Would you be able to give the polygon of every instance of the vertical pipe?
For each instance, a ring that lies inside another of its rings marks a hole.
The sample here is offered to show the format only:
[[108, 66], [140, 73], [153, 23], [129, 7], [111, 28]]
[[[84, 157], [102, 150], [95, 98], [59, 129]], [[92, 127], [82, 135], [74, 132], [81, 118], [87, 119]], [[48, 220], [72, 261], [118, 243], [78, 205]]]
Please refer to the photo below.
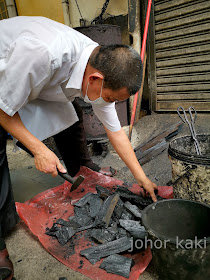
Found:
[[[143, 39], [142, 44], [141, 55], [140, 55], [142, 62], [143, 62], [145, 54], [146, 41], [147, 37], [149, 22], [151, 8], [152, 0], [148, 0], [147, 12], [146, 17], [144, 31]], [[132, 111], [130, 124], [129, 131], [129, 140], [131, 140], [132, 131], [135, 118], [136, 109], [137, 105], [138, 97], [138, 91], [135, 95], [134, 100], [133, 107]]]
[[144, 31], [143, 39], [142, 43], [141, 56], [142, 63], [143, 62], [145, 53], [146, 42], [147, 38], [148, 30], [150, 15], [151, 9], [152, 0], [149, 0], [148, 2], [147, 11], [145, 24]]
[[63, 13], [64, 17], [64, 24], [68, 26], [71, 26], [70, 16], [69, 5], [69, 1], [67, 0], [62, 0]]
[[[139, 54], [140, 56], [141, 46], [141, 39], [140, 20], [140, 0], [129, 0], [128, 3], [128, 27], [130, 40], [130, 44]], [[129, 109], [131, 115], [132, 111], [134, 99], [135, 96], [134, 95], [129, 98]], [[139, 109], [140, 110], [141, 101], [138, 97], [137, 106], [137, 108], [136, 113]], [[135, 119], [138, 120], [139, 116], [140, 115], [136, 114]]]

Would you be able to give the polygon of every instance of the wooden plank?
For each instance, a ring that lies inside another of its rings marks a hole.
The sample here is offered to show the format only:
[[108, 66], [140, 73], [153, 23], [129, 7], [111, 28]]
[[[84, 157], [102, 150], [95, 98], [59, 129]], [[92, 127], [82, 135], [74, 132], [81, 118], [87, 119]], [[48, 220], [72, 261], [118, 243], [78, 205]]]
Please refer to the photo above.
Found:
[[173, 101], [178, 100], [193, 100], [193, 101], [197, 100], [208, 101], [210, 102], [210, 92], [208, 93], [196, 93], [190, 94], [192, 93], [186, 94], [176, 94], [178, 93], [172, 94], [158, 94], [157, 97], [158, 101], [169, 100]]
[[210, 111], [210, 102], [194, 101], [191, 102], [187, 101], [181, 100], [178, 102], [157, 102], [157, 110], [160, 111], [176, 111], [179, 106], [183, 106], [186, 111], [190, 106], [193, 106], [196, 110], [197, 111]]

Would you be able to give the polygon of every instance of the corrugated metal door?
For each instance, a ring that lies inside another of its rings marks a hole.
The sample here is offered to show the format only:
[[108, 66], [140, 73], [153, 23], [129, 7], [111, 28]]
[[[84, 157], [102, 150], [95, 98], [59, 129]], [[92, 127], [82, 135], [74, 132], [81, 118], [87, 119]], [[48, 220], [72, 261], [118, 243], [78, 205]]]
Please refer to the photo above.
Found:
[[64, 23], [64, 18], [62, 5], [62, 1], [60, 0], [29, 0], [31, 1], [25, 0], [15, 0], [17, 8], [18, 15], [21, 16], [44, 16], [62, 23]]
[[152, 96], [152, 109], [158, 111], [174, 111], [177, 107], [181, 105], [186, 108], [193, 106], [200, 111], [210, 111], [210, 0], [155, 0], [154, 2], [150, 38], [150, 57], [149, 85]]

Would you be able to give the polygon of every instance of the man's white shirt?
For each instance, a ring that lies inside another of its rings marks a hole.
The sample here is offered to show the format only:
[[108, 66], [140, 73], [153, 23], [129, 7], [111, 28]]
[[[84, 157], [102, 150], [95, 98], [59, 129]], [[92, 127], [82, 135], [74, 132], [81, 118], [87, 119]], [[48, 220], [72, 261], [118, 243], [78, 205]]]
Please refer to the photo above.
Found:
[[[78, 118], [72, 103], [75, 97], [85, 98], [82, 92], [82, 84], [84, 72], [91, 54], [98, 44], [82, 34], [67, 26], [43, 17], [16, 17], [0, 21], [0, 108], [6, 113], [11, 116], [18, 112], [24, 124], [29, 131], [41, 141], [51, 136], [56, 134], [74, 124]], [[93, 111], [106, 128], [114, 132], [119, 131], [121, 127], [115, 108], [115, 102], [108, 105], [93, 105]]]

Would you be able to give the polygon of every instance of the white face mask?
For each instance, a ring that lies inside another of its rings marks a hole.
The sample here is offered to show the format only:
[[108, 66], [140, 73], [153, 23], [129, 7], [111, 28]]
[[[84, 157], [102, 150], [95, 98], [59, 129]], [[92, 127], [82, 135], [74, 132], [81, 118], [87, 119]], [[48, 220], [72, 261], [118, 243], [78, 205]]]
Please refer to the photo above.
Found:
[[102, 91], [104, 80], [102, 80], [102, 84], [100, 93], [100, 97], [95, 100], [91, 101], [93, 100], [90, 100], [87, 94], [89, 85], [89, 81], [88, 83], [85, 96], [84, 99], [85, 102], [90, 104], [93, 105], [107, 105], [111, 103], [105, 101], [102, 97], [101, 94], [102, 96]]

